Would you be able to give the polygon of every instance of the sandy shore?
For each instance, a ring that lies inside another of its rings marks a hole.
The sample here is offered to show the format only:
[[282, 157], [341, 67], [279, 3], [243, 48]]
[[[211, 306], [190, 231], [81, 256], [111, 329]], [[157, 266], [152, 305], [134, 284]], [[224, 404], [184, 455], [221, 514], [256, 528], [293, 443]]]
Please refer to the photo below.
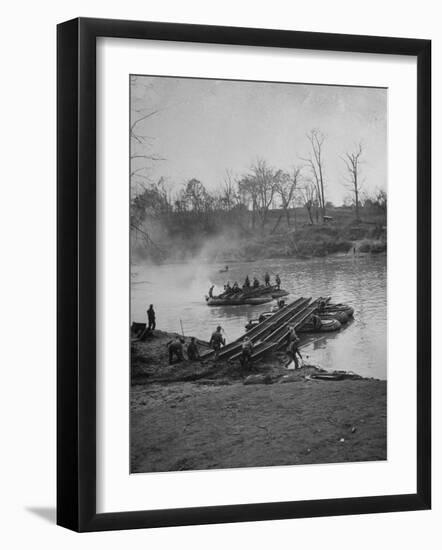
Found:
[[131, 418], [131, 472], [151, 472], [201, 469], [327, 463], [386, 459], [386, 382], [372, 379], [350, 379], [339, 381], [321, 381], [308, 378], [318, 370], [312, 365], [290, 373], [283, 368], [284, 354], [270, 357], [254, 365], [253, 372], [242, 372], [237, 364], [204, 362], [192, 363], [186, 361], [178, 365], [168, 366], [166, 344], [171, 334], [159, 333], [151, 340], [135, 344], [132, 356]]

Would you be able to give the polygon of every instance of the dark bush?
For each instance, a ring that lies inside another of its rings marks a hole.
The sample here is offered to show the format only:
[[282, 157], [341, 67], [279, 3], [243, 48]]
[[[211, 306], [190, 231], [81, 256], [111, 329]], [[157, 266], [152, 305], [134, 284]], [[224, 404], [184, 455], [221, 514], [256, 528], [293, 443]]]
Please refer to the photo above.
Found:
[[372, 244], [370, 252], [375, 254], [385, 252], [387, 248], [387, 244], [383, 242], [381, 243], [374, 243]]
[[371, 250], [371, 244], [368, 242], [363, 242], [359, 247], [359, 252], [366, 253], [370, 252]]

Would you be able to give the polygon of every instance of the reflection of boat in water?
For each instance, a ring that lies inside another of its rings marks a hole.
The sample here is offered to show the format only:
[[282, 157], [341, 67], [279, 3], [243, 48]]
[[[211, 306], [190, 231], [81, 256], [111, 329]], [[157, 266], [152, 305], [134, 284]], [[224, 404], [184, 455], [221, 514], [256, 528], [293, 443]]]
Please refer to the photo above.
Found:
[[223, 306], [246, 305], [258, 305], [270, 302], [274, 299], [289, 295], [289, 293], [285, 290], [270, 286], [262, 286], [257, 288], [232, 290], [225, 292], [217, 296], [206, 296], [207, 305], [212, 306]]
[[272, 289], [272, 297], [275, 299], [287, 296], [289, 295], [289, 292], [282, 289], [278, 289], [275, 287], [273, 291]]
[[208, 306], [223, 306], [246, 305], [259, 305], [267, 303], [272, 301], [273, 297], [269, 295], [253, 297], [248, 297], [241, 293], [241, 295], [227, 296], [221, 296], [210, 298], [206, 298]]

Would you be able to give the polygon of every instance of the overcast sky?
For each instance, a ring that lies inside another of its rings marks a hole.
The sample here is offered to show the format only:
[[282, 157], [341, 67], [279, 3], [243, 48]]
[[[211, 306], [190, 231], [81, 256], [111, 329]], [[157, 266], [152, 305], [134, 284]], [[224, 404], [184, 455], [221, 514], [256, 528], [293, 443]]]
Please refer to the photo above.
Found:
[[[288, 84], [138, 76], [131, 88], [131, 110], [132, 122], [141, 115], [155, 110], [159, 112], [136, 126], [137, 133], [147, 137], [151, 153], [166, 160], [154, 162], [149, 175], [156, 180], [162, 176], [171, 185], [176, 187], [192, 178], [197, 178], [209, 189], [215, 189], [222, 183], [227, 169], [240, 177], [258, 157], [277, 169], [291, 170], [294, 166], [302, 164], [300, 158], [308, 155], [310, 147], [305, 134], [314, 128], [319, 128], [326, 136], [324, 148], [326, 199], [340, 205], [349, 192], [345, 185], [345, 166], [339, 156], [353, 149], [361, 140], [364, 148], [362, 171], [365, 189], [369, 193], [379, 188], [387, 189], [387, 90], [383, 89], [294, 84]], [[137, 153], [144, 146], [137, 145]]]

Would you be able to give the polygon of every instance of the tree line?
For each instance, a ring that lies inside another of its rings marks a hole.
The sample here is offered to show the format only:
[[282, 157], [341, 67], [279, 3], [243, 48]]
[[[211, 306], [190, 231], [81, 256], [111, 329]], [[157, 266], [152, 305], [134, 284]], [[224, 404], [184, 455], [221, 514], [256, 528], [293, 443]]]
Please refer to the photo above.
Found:
[[[289, 171], [273, 167], [264, 159], [257, 159], [246, 173], [236, 177], [231, 171], [226, 171], [224, 179], [218, 190], [208, 190], [200, 180], [192, 178], [175, 191], [170, 190], [162, 178], [155, 182], [150, 181], [143, 166], [131, 170], [131, 229], [152, 247], [156, 246], [153, 234], [161, 233], [160, 238], [181, 236], [212, 235], [226, 228], [236, 228], [246, 235], [249, 231], [261, 235], [275, 233], [283, 219], [289, 230], [295, 230], [297, 225], [297, 208], [302, 207], [306, 209], [310, 225], [327, 222], [327, 210], [333, 206], [327, 199], [327, 180], [326, 165], [324, 161], [326, 137], [319, 129], [313, 129], [306, 135], [309, 145], [309, 155], [299, 159], [300, 163]], [[346, 184], [350, 192], [346, 205], [354, 207], [355, 221], [360, 223], [360, 208], [364, 204], [386, 211], [387, 199], [385, 191], [379, 190], [370, 197], [363, 193], [361, 167], [364, 152], [362, 143], [358, 143], [354, 150], [345, 152], [340, 159], [347, 176]], [[158, 159], [152, 155], [136, 153], [131, 156], [131, 162], [143, 158], [152, 161]], [[131, 125], [131, 139], [141, 142], [135, 131], [136, 123]], [[275, 210], [279, 211], [276, 218], [270, 214]]]

